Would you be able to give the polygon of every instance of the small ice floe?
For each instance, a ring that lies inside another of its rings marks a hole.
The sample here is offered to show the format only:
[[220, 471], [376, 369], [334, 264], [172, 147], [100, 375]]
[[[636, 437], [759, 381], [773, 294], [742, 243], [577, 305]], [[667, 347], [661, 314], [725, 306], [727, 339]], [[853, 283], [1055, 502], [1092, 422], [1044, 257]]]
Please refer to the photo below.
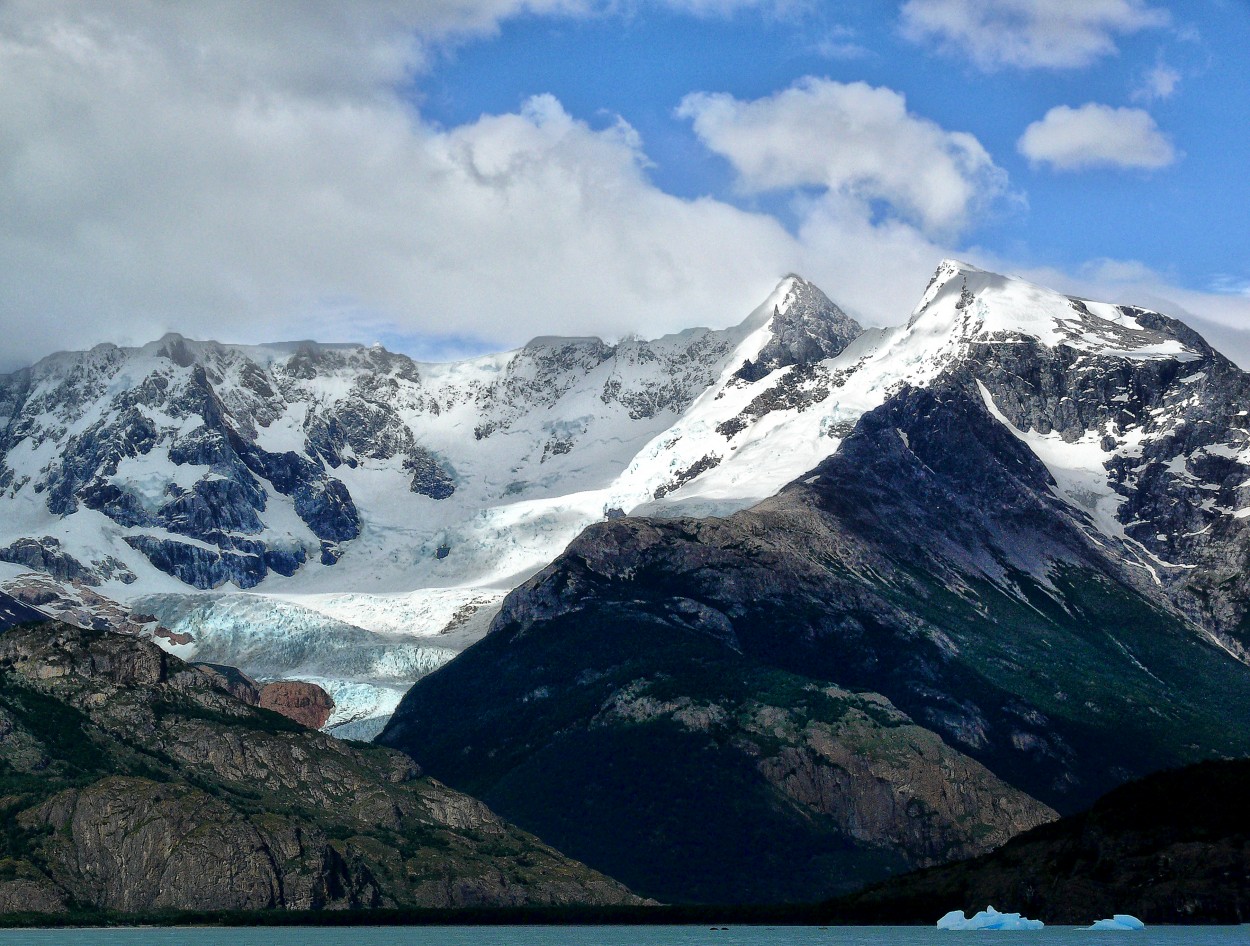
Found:
[[1116, 914], [1110, 919], [1099, 919], [1086, 929], [1091, 930], [1114, 931], [1141, 930], [1145, 928], [1145, 924], [1139, 919], [1131, 915], [1123, 914]]
[[1041, 930], [1044, 926], [1043, 921], [1024, 918], [1018, 913], [1000, 913], [992, 906], [987, 906], [986, 910], [978, 912], [970, 918], [965, 917], [964, 913], [959, 910], [952, 911], [943, 916], [937, 923], [937, 929], [958, 930]]

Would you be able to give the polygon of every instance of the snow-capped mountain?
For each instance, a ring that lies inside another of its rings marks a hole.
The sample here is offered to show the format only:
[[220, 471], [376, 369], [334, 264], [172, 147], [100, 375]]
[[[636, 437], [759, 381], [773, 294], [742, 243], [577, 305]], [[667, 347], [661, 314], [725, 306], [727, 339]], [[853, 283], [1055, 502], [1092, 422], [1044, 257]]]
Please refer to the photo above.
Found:
[[[590, 526], [552, 563], [507, 596], [485, 639], [409, 689], [378, 741], [410, 753], [424, 769], [645, 894], [666, 901], [819, 901], [901, 870], [979, 854], [1132, 778], [1203, 759], [1250, 756], [1250, 667], [1244, 659], [1246, 592], [1244, 375], [1177, 322], [1138, 309], [1085, 302], [953, 263], [942, 267], [906, 326], [860, 338], [838, 356], [805, 370], [823, 376], [806, 411], [780, 409], [756, 421], [749, 438], [798, 455], [820, 441], [829, 453], [760, 503], [723, 517], [633, 516]], [[729, 393], [697, 404], [678, 425], [707, 444], [739, 441]], [[708, 485], [736, 462], [728, 459], [687, 486], [720, 500], [730, 489]]]
[[[970, 371], [997, 417], [1048, 466], [1057, 492], [1097, 539], [1232, 650], [1242, 652], [1250, 449], [1245, 424], [1246, 376], [1183, 325], [1156, 313], [1069, 297], [952, 261], [943, 262], [905, 326], [864, 331], [810, 283], [790, 276], [738, 327], [720, 331], [696, 329], [653, 341], [539, 338], [515, 352], [451, 364], [420, 364], [378, 348], [308, 343], [246, 347], [168, 337], [136, 350], [103, 345], [85, 353], [59, 354], [0, 381], [0, 555], [8, 576], [32, 569], [89, 585], [169, 627], [165, 645], [196, 659], [238, 663], [257, 676], [305, 676], [327, 685], [342, 709], [331, 725], [386, 713], [421, 668], [435, 666], [481, 636], [506, 592], [550, 561], [588, 524], [620, 514], [724, 516], [767, 498], [833, 453], [861, 416], [907, 385], [922, 388], [954, 370]], [[376, 636], [375, 660], [337, 661], [327, 641]]]
[[[296, 676], [325, 681], [341, 709], [331, 725], [393, 705], [422, 667], [437, 666], [483, 632], [504, 593], [550, 560], [587, 524], [646, 502], [678, 502], [688, 481], [716, 462], [667, 434], [695, 403], [730, 387], [745, 391], [778, 372], [833, 356], [862, 330], [814, 287], [791, 277], [741, 325], [723, 332], [697, 329], [653, 341], [539, 338], [515, 352], [452, 364], [420, 364], [378, 348], [308, 343], [246, 348], [168, 337], [137, 350], [102, 345], [89, 352], [56, 355], [0, 381], [1, 559], [11, 564], [8, 575], [34, 568], [133, 604], [171, 629], [164, 642], [184, 657], [237, 663], [261, 677]], [[382, 634], [372, 664], [358, 653], [347, 665], [337, 664], [324, 642], [361, 637]], [[745, 505], [775, 489], [768, 480], [732, 498]], [[273, 642], [266, 656], [254, 647], [257, 633]]]

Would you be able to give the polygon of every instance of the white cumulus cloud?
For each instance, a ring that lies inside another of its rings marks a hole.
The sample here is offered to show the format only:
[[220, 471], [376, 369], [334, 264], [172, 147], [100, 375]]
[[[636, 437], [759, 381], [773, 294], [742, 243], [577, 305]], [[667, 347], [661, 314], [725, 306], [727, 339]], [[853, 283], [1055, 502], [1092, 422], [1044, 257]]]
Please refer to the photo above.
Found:
[[903, 95], [891, 89], [808, 77], [769, 97], [745, 102], [725, 93], [694, 93], [683, 99], [677, 114], [692, 120], [694, 130], [707, 147], [731, 161], [743, 191], [756, 192], [814, 187], [867, 202], [884, 201], [898, 215], [931, 232], [960, 230], [976, 207], [1003, 191], [1006, 178], [974, 135], [946, 130], [934, 122], [908, 112]]
[[1174, 163], [1178, 156], [1176, 150], [1148, 113], [1141, 109], [1109, 106], [1097, 103], [1088, 103], [1077, 108], [1061, 105], [1050, 109], [1043, 118], [1029, 125], [1017, 143], [1019, 152], [1035, 164], [1046, 164], [1059, 171], [1073, 171], [1099, 167], [1157, 169]]
[[1083, 67], [1117, 52], [1116, 36], [1168, 24], [1168, 13], [1141, 0], [907, 0], [901, 10], [900, 26], [904, 37], [918, 44], [935, 44], [943, 53], [966, 60], [986, 71], [1004, 67], [1063, 69]]

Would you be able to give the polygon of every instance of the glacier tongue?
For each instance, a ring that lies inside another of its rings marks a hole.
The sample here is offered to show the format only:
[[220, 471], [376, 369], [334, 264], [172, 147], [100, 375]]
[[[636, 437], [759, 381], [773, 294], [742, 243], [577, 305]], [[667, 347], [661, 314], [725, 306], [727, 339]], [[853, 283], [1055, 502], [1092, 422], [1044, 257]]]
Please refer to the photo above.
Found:
[[377, 733], [413, 681], [448, 662], [464, 645], [463, 639], [447, 642], [437, 637], [428, 641], [416, 635], [368, 630], [295, 602], [246, 593], [227, 595], [156, 595], [134, 601], [134, 608], [155, 616], [174, 637], [160, 642], [182, 659], [237, 666], [261, 682], [293, 678], [320, 684], [335, 701], [335, 709], [324, 727], [334, 733], [356, 738]]

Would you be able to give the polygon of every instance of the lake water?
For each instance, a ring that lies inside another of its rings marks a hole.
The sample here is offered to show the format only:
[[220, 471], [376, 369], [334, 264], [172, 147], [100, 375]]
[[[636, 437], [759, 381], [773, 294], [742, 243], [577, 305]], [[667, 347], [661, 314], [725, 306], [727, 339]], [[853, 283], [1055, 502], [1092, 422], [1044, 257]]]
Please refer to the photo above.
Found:
[[628, 927], [379, 927], [187, 928], [0, 930], [0, 946], [288, 946], [932, 946], [956, 946], [969, 940], [979, 946], [1005, 941], [1020, 946], [1090, 946], [1091, 938], [1096, 944], [1142, 946], [1250, 946], [1250, 927], [1154, 927], [1135, 932], [1092, 932], [1070, 927], [1049, 927], [1040, 931], [939, 931], [931, 927], [734, 927], [715, 931], [705, 926]]

